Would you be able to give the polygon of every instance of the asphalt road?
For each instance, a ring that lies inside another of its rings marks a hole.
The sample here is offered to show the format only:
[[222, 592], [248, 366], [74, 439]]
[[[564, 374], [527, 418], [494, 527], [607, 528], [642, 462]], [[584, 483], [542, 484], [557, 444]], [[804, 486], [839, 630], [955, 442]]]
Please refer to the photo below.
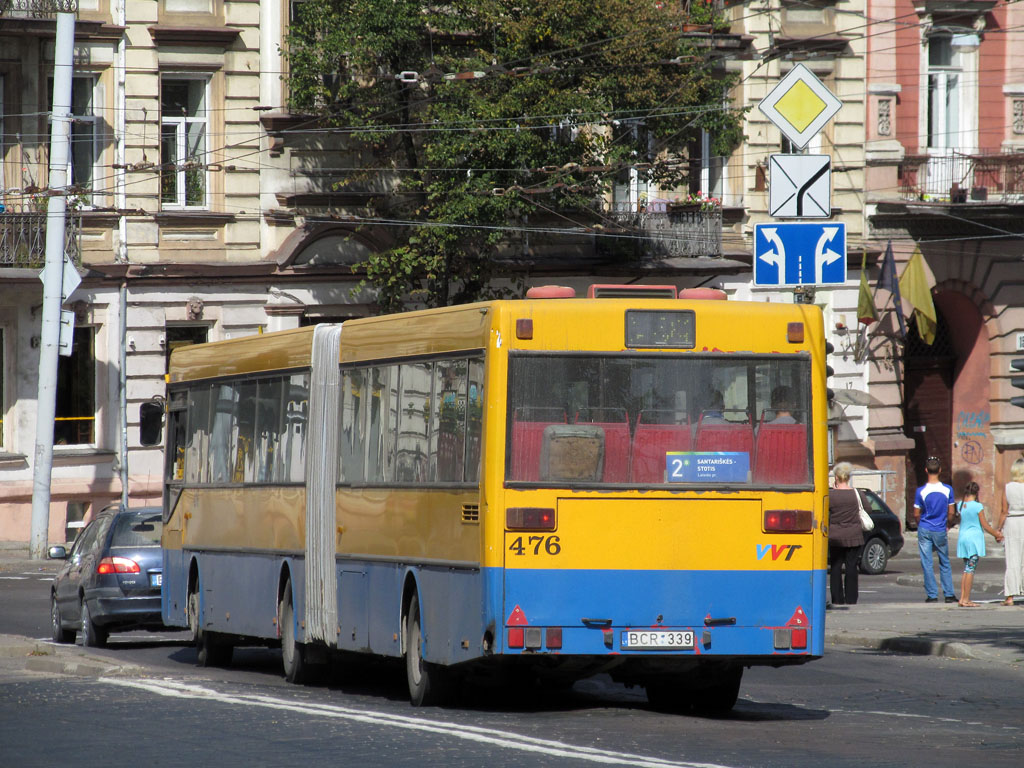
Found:
[[[117, 661], [148, 667], [147, 675], [106, 679], [55, 677], [33, 674], [0, 677], [0, 766], [51, 766], [65, 762], [87, 767], [127, 762], [145, 766], [217, 765], [227, 768], [269, 765], [565, 766], [592, 764], [638, 766], [963, 766], [1019, 766], [1024, 749], [1024, 673], [1019, 666], [851, 650], [830, 651], [822, 660], [798, 668], [748, 670], [734, 713], [721, 719], [661, 714], [648, 708], [643, 690], [625, 688], [602, 677], [582, 682], [569, 691], [477, 686], [454, 708], [413, 709], [407, 703], [402, 668], [358, 659], [338, 666], [321, 685], [294, 687], [283, 681], [278, 650], [241, 649], [230, 669], [199, 669], [184, 635], [133, 633], [114, 637], [111, 647], [94, 652]], [[0, 579], [0, 633], [48, 636], [47, 585], [44, 576]], [[900, 568], [894, 562], [894, 573], [862, 580], [864, 602], [891, 599], [920, 588], [898, 584]]]

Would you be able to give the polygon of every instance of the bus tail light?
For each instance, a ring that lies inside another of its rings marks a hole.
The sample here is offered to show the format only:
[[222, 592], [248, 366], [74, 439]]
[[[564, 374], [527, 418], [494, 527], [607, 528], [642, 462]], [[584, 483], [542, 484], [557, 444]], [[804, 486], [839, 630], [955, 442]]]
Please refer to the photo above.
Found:
[[534, 530], [547, 531], [555, 529], [555, 510], [551, 508], [520, 507], [506, 509], [506, 528], [510, 530], [529, 531]]
[[791, 637], [791, 648], [801, 650], [807, 648], [807, 629], [803, 628], [798, 629], [793, 629]]
[[518, 318], [516, 321], [516, 339], [527, 340], [533, 339], [533, 320], [530, 318]]
[[116, 557], [104, 557], [98, 564], [96, 573], [100, 574], [127, 573], [135, 574], [140, 573], [140, 567], [136, 562], [127, 558], [114, 556]]
[[508, 648], [522, 649], [525, 644], [525, 627], [510, 627], [508, 630]]
[[785, 533], [802, 532], [808, 532], [812, 530], [812, 514], [810, 510], [765, 510], [764, 515], [764, 531], [769, 532], [781, 532]]
[[562, 627], [550, 627], [545, 630], [545, 645], [548, 650], [560, 650], [562, 647]]

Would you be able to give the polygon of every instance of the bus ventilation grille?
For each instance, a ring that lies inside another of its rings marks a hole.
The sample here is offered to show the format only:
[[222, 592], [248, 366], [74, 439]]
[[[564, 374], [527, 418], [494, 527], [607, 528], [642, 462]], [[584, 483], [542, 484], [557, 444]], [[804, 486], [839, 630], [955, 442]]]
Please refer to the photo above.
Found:
[[462, 523], [479, 523], [479, 504], [464, 504], [462, 507]]

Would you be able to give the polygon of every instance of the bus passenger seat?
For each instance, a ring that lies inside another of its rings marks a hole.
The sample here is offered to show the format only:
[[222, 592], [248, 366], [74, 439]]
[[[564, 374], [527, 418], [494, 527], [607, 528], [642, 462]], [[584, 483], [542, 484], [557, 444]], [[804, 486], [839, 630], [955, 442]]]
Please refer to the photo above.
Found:
[[635, 482], [650, 483], [660, 483], [665, 481], [666, 467], [666, 454], [670, 452], [687, 452], [692, 449], [691, 428], [688, 421], [682, 424], [670, 423], [647, 423], [648, 419], [658, 420], [658, 416], [648, 411], [641, 411], [633, 440], [632, 453], [631, 480]]
[[703, 424], [703, 417], [697, 428], [696, 441], [696, 452], [733, 452], [753, 454], [753, 429], [751, 423]]
[[764, 423], [762, 417], [762, 423], [758, 430], [753, 475], [753, 483], [787, 484], [787, 485], [808, 483], [808, 450], [806, 424], [780, 424]]
[[[511, 452], [511, 479], [515, 481], [536, 481], [540, 479], [540, 468], [544, 431], [551, 424], [566, 424], [566, 415], [564, 409], [550, 408], [524, 408], [515, 410], [513, 417]], [[541, 417], [550, 420], [520, 420], [523, 416], [536, 418]]]
[[[609, 483], [623, 483], [629, 481], [630, 441], [629, 418], [627, 410], [619, 408], [592, 408], [582, 410], [576, 414], [575, 423], [601, 427], [604, 431], [604, 468], [602, 482]], [[591, 420], [592, 418], [608, 420]]]

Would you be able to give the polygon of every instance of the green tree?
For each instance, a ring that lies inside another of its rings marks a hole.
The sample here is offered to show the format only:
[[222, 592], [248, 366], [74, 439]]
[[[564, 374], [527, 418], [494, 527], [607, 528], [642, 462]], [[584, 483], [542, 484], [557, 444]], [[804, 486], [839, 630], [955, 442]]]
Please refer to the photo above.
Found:
[[362, 266], [385, 311], [398, 310], [410, 296], [434, 306], [487, 298], [494, 263], [490, 256], [516, 248], [522, 223], [538, 213], [565, 216], [568, 225], [595, 220], [594, 208], [620, 170], [639, 163], [652, 181], [670, 189], [685, 183], [689, 170], [688, 150], [703, 127], [712, 133], [715, 154], [727, 154], [740, 139], [741, 114], [724, 106], [729, 81], [714, 66], [709, 30], [695, 36], [685, 25], [687, 13], [707, 24], [717, 23], [707, 2], [680, 5], [620, 0], [460, 0], [436, 5], [406, 0], [312, 0], [300, 4], [286, 41], [291, 111], [316, 115], [361, 150], [368, 170], [341, 185], [365, 183], [372, 173], [397, 180], [370, 212], [413, 223], [400, 230], [394, 247], [373, 254]]

